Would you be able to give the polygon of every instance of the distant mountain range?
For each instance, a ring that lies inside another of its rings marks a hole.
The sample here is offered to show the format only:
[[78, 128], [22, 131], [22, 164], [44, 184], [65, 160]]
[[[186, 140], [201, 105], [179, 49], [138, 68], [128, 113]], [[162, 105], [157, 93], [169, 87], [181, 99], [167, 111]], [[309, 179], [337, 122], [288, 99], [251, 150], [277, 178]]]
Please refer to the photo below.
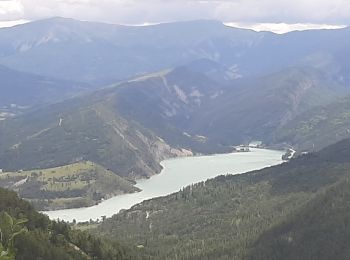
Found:
[[52, 18], [13, 27], [0, 29], [0, 63], [13, 69], [56, 78], [99, 85], [107, 84], [132, 77], [182, 65], [201, 59], [207, 59], [212, 60], [228, 68], [234, 69], [236, 76], [245, 77], [275, 72], [290, 66], [308, 65], [321, 69], [341, 81], [350, 82], [347, 73], [349, 67], [347, 59], [350, 32], [348, 28], [336, 30], [320, 30], [297, 32], [280, 35], [267, 32], [258, 32], [228, 27], [217, 21], [199, 21], [181, 22], [142, 27], [123, 26], [79, 21], [61, 18]]
[[198, 21], [167, 24], [145, 27], [133, 27], [85, 22], [61, 18], [54, 18], [0, 30], [0, 36], [2, 40], [0, 46], [0, 63], [19, 70], [47, 76], [92, 83], [99, 85], [115, 82], [115, 81], [172, 67], [195, 60], [199, 58], [226, 59], [233, 57], [235, 53], [230, 54], [228, 58], [222, 55], [233, 48], [237, 48], [236, 53], [240, 51], [241, 47], [246, 48], [250, 44], [251, 38], [255, 39], [259, 35], [251, 31], [231, 29], [218, 22], [208, 21]]

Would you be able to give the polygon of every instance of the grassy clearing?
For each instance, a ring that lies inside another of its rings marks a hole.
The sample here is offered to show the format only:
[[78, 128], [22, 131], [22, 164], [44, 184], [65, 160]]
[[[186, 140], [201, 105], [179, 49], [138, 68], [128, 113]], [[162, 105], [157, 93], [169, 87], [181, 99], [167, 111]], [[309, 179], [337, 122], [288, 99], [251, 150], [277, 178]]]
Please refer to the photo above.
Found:
[[0, 174], [0, 187], [12, 189], [19, 193], [22, 197], [29, 200], [40, 209], [56, 209], [89, 206], [95, 204], [104, 198], [114, 195], [139, 191], [133, 184], [99, 165], [89, 161], [86, 161], [53, 168], [32, 170], [28, 171], [6, 172]]

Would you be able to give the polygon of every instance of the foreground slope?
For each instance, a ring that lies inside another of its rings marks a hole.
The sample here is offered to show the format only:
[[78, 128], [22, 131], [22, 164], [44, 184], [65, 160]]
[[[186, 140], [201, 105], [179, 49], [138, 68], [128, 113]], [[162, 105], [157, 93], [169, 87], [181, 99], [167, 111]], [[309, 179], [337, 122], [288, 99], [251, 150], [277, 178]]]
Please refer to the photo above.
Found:
[[35, 211], [31, 205], [27, 202], [18, 198], [14, 192], [2, 189], [0, 189], [0, 226], [2, 233], [0, 240], [0, 247], [1, 259], [13, 260], [11, 259], [26, 260], [49, 259], [53, 260], [70, 259], [74, 260], [83, 259], [134, 259], [134, 257], [128, 253], [129, 251], [117, 243], [112, 243], [106, 240], [101, 239], [81, 231], [73, 230], [65, 223], [51, 221], [45, 216]]
[[[284, 164], [266, 169], [237, 176], [223, 176], [185, 188], [179, 192], [162, 198], [153, 199], [139, 204], [126, 211], [116, 215], [102, 224], [96, 232], [109, 237], [123, 238], [132, 246], [143, 246], [139, 251], [140, 256], [161, 259], [167, 258], [172, 259], [180, 258], [187, 259], [244, 259], [248, 258], [257, 259], [259, 245], [271, 245], [264, 238], [263, 234], [270, 232], [277, 225], [286, 223], [305, 208], [312, 214], [312, 205], [318, 205], [317, 200], [329, 199], [327, 194], [332, 194], [333, 185], [343, 185], [344, 179], [349, 178], [350, 160], [350, 140], [346, 140], [314, 154], [305, 155]], [[337, 247], [326, 259], [345, 254], [347, 248]], [[316, 247], [326, 243], [330, 248], [331, 242], [326, 236], [319, 238], [323, 243], [311, 242]], [[299, 259], [317, 259], [317, 251], [311, 251], [309, 258], [300, 251], [300, 255], [306, 257]], [[330, 219], [333, 224], [325, 228], [344, 228], [342, 222], [334, 222]], [[288, 226], [292, 232], [303, 232], [297, 226]], [[299, 240], [297, 246], [302, 250], [306, 251], [307, 247]], [[340, 236], [338, 243], [345, 243], [347, 236]], [[266, 252], [277, 252], [280, 248], [276, 246]], [[345, 219], [345, 211], [341, 210], [339, 218]], [[321, 228], [317, 223], [322, 223], [318, 221], [314, 223], [316, 228]], [[310, 235], [307, 230], [301, 234]], [[341, 200], [338, 205], [347, 201]], [[324, 191], [330, 189], [328, 193]]]
[[312, 259], [318, 259], [322, 260], [329, 259], [347, 259], [349, 255], [348, 241], [350, 238], [349, 217], [350, 181], [348, 177], [347, 179], [330, 187], [329, 189], [321, 193], [296, 212], [287, 217], [284, 221], [262, 235], [260, 237], [256, 243], [251, 253], [251, 259]]

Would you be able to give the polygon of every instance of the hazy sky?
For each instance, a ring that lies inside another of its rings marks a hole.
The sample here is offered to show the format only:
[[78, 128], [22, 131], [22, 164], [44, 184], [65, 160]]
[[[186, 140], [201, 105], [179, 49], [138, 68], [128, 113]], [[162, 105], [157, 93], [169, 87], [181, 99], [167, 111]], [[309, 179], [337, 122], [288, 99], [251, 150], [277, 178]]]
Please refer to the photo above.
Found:
[[212, 19], [243, 24], [268, 23], [287, 23], [289, 24], [300, 23], [344, 25], [350, 24], [350, 0], [0, 0], [0, 21], [19, 20], [35, 20], [55, 16], [69, 17], [83, 20], [87, 20], [125, 24], [135, 24], [154, 23], [183, 20], [204, 19]]

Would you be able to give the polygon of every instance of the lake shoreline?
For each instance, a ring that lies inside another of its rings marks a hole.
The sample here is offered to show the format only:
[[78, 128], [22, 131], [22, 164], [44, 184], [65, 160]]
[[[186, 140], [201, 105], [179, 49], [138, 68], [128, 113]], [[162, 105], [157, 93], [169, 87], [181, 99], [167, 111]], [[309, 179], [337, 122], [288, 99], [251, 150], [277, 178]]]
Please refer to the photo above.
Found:
[[178, 157], [167, 159], [161, 162], [163, 169], [160, 174], [154, 175], [148, 179], [138, 179], [135, 186], [142, 191], [134, 193], [119, 195], [103, 201], [91, 207], [87, 207], [41, 212], [47, 215], [52, 219], [59, 219], [72, 222], [74, 218], [78, 222], [85, 222], [91, 219], [95, 220], [105, 216], [109, 217], [123, 209], [127, 209], [145, 200], [168, 195], [177, 191], [186, 186], [225, 174], [240, 174], [254, 170], [256, 170], [278, 164], [283, 163], [282, 159], [283, 151], [273, 150], [261, 148], [251, 148], [251, 152], [237, 152], [222, 154], [215, 154], [200, 156], [196, 155], [187, 157]]

